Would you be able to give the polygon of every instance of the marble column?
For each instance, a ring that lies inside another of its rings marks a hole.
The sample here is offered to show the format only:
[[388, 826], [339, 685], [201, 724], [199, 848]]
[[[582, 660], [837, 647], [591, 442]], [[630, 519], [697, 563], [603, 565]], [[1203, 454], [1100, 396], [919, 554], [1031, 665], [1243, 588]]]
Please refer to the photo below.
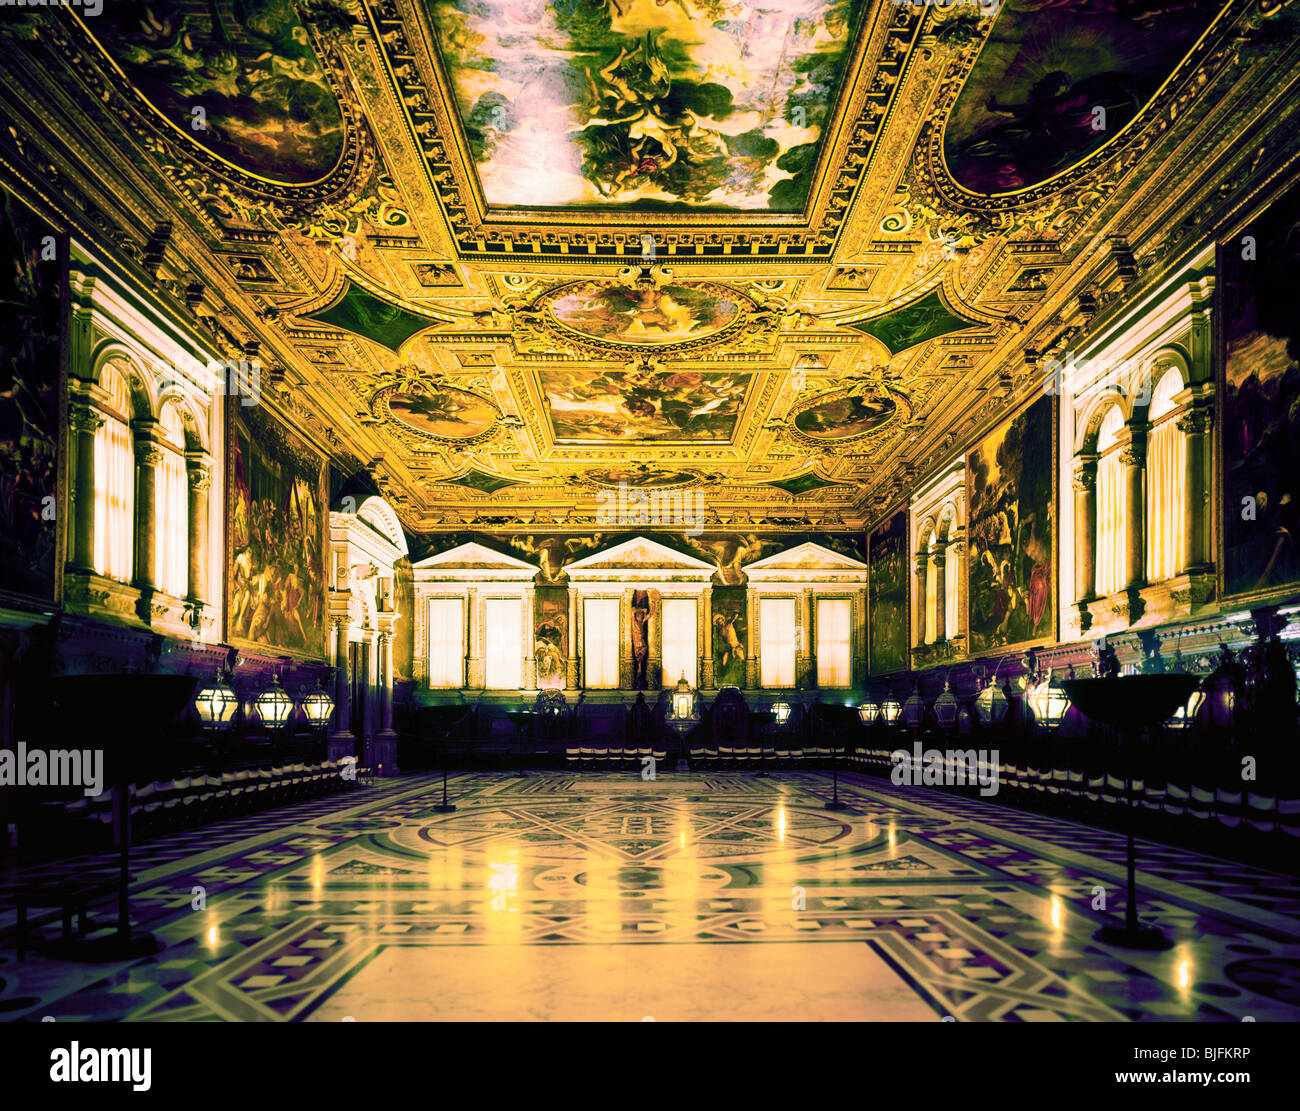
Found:
[[1072, 483], [1075, 495], [1074, 506], [1075, 562], [1075, 600], [1080, 603], [1095, 596], [1096, 523], [1097, 519], [1096, 496], [1097, 458], [1096, 454], [1083, 454], [1075, 458]]
[[964, 535], [960, 535], [955, 539], [949, 541], [946, 552], [947, 559], [957, 561], [958, 573], [956, 577], [956, 618], [953, 628], [945, 628], [945, 633], [949, 641], [964, 636], [967, 608], [966, 594], [967, 586], [967, 577], [964, 572], [964, 564], [966, 545]]
[[467, 634], [466, 639], [467, 649], [465, 686], [468, 690], [484, 690], [485, 679], [481, 646], [482, 633], [481, 601], [477, 587], [467, 587], [466, 600], [466, 622]]
[[1144, 487], [1146, 428], [1139, 426], [1130, 428], [1130, 442], [1121, 449], [1120, 459], [1123, 470], [1125, 509], [1125, 587], [1130, 590], [1138, 588], [1145, 583], [1144, 548]]
[[747, 623], [746, 642], [747, 653], [745, 671], [745, 684], [748, 689], [757, 689], [760, 681], [760, 663], [759, 656], [760, 634], [759, 625], [760, 603], [758, 595], [751, 586], [746, 592]]
[[536, 669], [536, 657], [534, 651], [536, 641], [535, 630], [535, 588], [530, 584], [525, 587], [522, 597], [522, 657], [521, 680], [523, 688], [529, 690], [537, 690]]
[[1185, 477], [1186, 503], [1184, 509], [1184, 571], [1200, 571], [1206, 569], [1211, 561], [1207, 552], [1207, 524], [1209, 495], [1206, 480], [1206, 455], [1210, 417], [1207, 409], [1196, 407], [1177, 419], [1177, 427], [1185, 436]]
[[378, 634], [378, 686], [381, 728], [374, 740], [374, 756], [382, 777], [391, 777], [400, 774], [397, 749], [398, 738], [393, 728], [393, 637], [392, 631], [383, 631]]
[[94, 568], [95, 464], [95, 438], [97, 430], [105, 423], [105, 417], [88, 400], [77, 398], [70, 403], [68, 419], [70, 428], [75, 434], [77, 455], [72, 505], [74, 519], [72, 540], [73, 568], [79, 572], [92, 573]]
[[714, 661], [712, 649], [712, 635], [713, 631], [711, 601], [712, 585], [705, 585], [700, 593], [698, 609], [699, 617], [699, 651], [700, 657], [699, 676], [699, 686], [704, 689], [713, 689], [715, 684], [714, 670]]
[[915, 554], [914, 559], [916, 609], [918, 621], [918, 626], [915, 641], [916, 645], [923, 645], [927, 643], [927, 619], [928, 603], [927, 592], [928, 552], [920, 551]]
[[204, 453], [186, 453], [189, 525], [188, 536], [188, 596], [196, 621], [205, 604], [207, 580], [208, 497], [211, 479], [211, 458]]
[[795, 679], [797, 689], [810, 689], [815, 683], [812, 648], [813, 640], [812, 588], [804, 587], [800, 591], [797, 607]]
[[578, 688], [578, 634], [579, 630], [578, 613], [578, 598], [577, 591], [571, 587], [567, 590], [569, 617], [567, 631], [568, 648], [566, 666], [566, 686], [570, 691]]
[[585, 624], [585, 600], [571, 586], [570, 595], [576, 615], [576, 622], [571, 631], [572, 651], [576, 657], [573, 661], [573, 689], [580, 689], [585, 687]]
[[619, 619], [620, 623], [619, 648], [619, 686], [623, 689], [630, 689], [633, 684], [633, 671], [631, 625], [631, 604], [633, 593], [632, 588], [625, 588], [622, 592], [620, 599]]
[[134, 430], [134, 444], [137, 467], [135, 498], [135, 541], [133, 585], [143, 592], [152, 593], [155, 587], [156, 487], [157, 468], [162, 458], [161, 449], [155, 441], [153, 430], [138, 425]]
[[327, 742], [327, 759], [336, 760], [355, 754], [355, 737], [350, 728], [350, 707], [351, 685], [349, 671], [348, 644], [348, 621], [342, 618], [335, 618], [330, 621], [334, 632], [335, 684], [335, 731], [329, 735]]
[[374, 733], [373, 701], [374, 684], [372, 676], [373, 666], [373, 633], [366, 632], [359, 648], [358, 671], [358, 705], [354, 712], [354, 722], [359, 728], [354, 731], [364, 744], [368, 743]]
[[935, 594], [934, 603], [936, 615], [935, 628], [935, 642], [941, 642], [947, 639], [945, 608], [946, 602], [946, 583], [945, 579], [947, 554], [945, 545], [938, 547], [932, 558], [935, 566]]

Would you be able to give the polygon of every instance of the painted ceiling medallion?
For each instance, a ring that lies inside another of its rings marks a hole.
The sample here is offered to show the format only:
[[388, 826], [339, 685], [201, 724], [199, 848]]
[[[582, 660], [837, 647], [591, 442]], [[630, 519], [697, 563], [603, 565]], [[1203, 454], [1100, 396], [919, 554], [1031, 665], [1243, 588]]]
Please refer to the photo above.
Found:
[[736, 291], [714, 283], [672, 281], [668, 271], [644, 272], [639, 277], [616, 280], [595, 279], [565, 285], [548, 293], [541, 302], [547, 321], [567, 339], [608, 347], [679, 349], [686, 345], [703, 346], [700, 341], [721, 341], [740, 321], [751, 302]]
[[600, 488], [614, 489], [623, 486], [642, 489], [662, 489], [689, 486], [701, 480], [699, 472], [686, 470], [678, 471], [662, 471], [651, 468], [643, 464], [634, 468], [598, 470], [587, 471], [586, 477], [589, 482]]
[[910, 407], [900, 393], [883, 388], [870, 388], [864, 391], [847, 390], [825, 395], [810, 402], [792, 415], [791, 426], [797, 435], [814, 442], [841, 442], [857, 439], [880, 431], [898, 420], [910, 418]]
[[485, 438], [493, 432], [501, 416], [495, 405], [474, 393], [445, 386], [412, 381], [399, 386], [387, 387], [376, 394], [372, 402], [372, 411], [382, 419], [386, 417], [413, 431], [440, 441], [460, 444]]

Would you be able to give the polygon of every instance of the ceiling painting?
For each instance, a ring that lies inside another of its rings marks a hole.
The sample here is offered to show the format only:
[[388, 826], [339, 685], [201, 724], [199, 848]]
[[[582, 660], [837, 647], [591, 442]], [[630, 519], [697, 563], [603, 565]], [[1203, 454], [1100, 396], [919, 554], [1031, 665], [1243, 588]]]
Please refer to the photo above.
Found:
[[[1040, 388], [1042, 360], [1077, 349], [1118, 298], [1137, 294], [1240, 206], [1237, 182], [1290, 175], [1300, 57], [1300, 0], [1002, 0], [1000, 4], [808, 0], [114, 0], [93, 20], [82, 7], [0, 20], [10, 108], [54, 88], [37, 113], [13, 112], [2, 162], [36, 197], [61, 193], [44, 169], [72, 164], [57, 145], [79, 135], [80, 195], [58, 214], [81, 242], [98, 242], [146, 275], [164, 308], [222, 357], [263, 359], [263, 401], [345, 473], [384, 493], [414, 535], [487, 535], [543, 553], [553, 571], [611, 541], [600, 498], [625, 486], [662, 508], [689, 499], [705, 530], [673, 544], [716, 567], [718, 584], [743, 583], [743, 566], [809, 533], [866, 535], [914, 489]], [[1197, 201], [1177, 199], [1192, 154], [1205, 150]], [[1233, 142], [1205, 145], [1220, 120], [1233, 120]]]
[[222, 159], [271, 182], [302, 184], [326, 177], [342, 158], [346, 138], [343, 114], [327, 75], [291, 0], [111, 0], [88, 26], [98, 43], [164, 122]]
[[417, 380], [380, 395], [380, 402], [390, 418], [423, 435], [451, 441], [470, 440], [483, 436], [491, 430], [499, 418], [499, 413], [489, 401], [467, 391], [425, 383]]
[[701, 443], [721, 443], [731, 440], [752, 376], [732, 372], [607, 370], [594, 372], [545, 368], [539, 373], [556, 441], [571, 442], [691, 441]]
[[998, 194], [1032, 187], [1071, 167], [1112, 139], [1130, 123], [1202, 35], [1223, 6], [1201, 0], [1004, 0], [990, 35], [954, 107], [944, 132], [944, 158], [958, 184], [975, 193]]
[[806, 200], [812, 173], [863, 7], [861, 0], [798, 0], [776, 3], [712, 0], [428, 0], [429, 16], [488, 206], [635, 208], [666, 211], [718, 210], [798, 212]]

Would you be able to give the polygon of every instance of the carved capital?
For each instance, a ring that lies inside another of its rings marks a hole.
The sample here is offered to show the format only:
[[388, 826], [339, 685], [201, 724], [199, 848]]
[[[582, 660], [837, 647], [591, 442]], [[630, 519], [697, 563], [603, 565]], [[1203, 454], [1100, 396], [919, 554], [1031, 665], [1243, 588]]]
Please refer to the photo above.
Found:
[[1074, 471], [1072, 478], [1073, 489], [1078, 492], [1085, 493], [1095, 490], [1097, 476], [1095, 466], [1087, 466]]
[[104, 414], [85, 401], [73, 401], [69, 407], [68, 417], [69, 425], [73, 431], [79, 433], [84, 432], [92, 434], [105, 424], [106, 418]]
[[1208, 431], [1210, 423], [1210, 416], [1207, 410], [1193, 408], [1176, 419], [1176, 428], [1185, 434], [1203, 434]]
[[190, 489], [197, 491], [207, 491], [211, 484], [211, 470], [207, 463], [188, 462], [187, 467], [187, 479]]
[[1145, 465], [1145, 452], [1142, 446], [1137, 444], [1130, 444], [1120, 450], [1119, 459], [1122, 464], [1127, 467]]
[[139, 464], [146, 467], [156, 467], [162, 460], [162, 451], [158, 444], [148, 439], [137, 439], [134, 444], [136, 459]]

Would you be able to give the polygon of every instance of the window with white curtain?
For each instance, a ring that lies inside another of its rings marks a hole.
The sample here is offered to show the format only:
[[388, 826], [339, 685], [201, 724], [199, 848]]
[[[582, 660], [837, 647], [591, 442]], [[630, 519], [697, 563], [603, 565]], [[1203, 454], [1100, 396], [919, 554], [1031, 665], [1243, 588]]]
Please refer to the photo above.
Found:
[[465, 630], [462, 599], [457, 598], [445, 599], [430, 599], [428, 603], [428, 683], [431, 688], [461, 688], [464, 684]]
[[619, 599], [590, 598], [584, 600], [583, 627], [585, 687], [590, 688], [617, 688], [619, 681]]
[[184, 453], [184, 432], [180, 415], [174, 403], [163, 407], [160, 421], [162, 436], [160, 444], [161, 456], [155, 480], [155, 557], [154, 578], [157, 588], [175, 597], [184, 598], [188, 589], [189, 530], [188, 525], [188, 488]]
[[927, 548], [926, 579], [924, 606], [924, 628], [923, 643], [928, 644], [937, 640], [938, 588], [939, 566], [935, 558], [941, 549], [932, 535]]
[[1183, 387], [1180, 371], [1170, 368], [1159, 380], [1153, 393], [1149, 414], [1152, 425], [1147, 440], [1146, 559], [1146, 577], [1153, 584], [1171, 578], [1182, 572], [1185, 563], [1184, 540], [1184, 515], [1186, 511], [1186, 442], [1184, 434], [1178, 429], [1173, 398]]
[[665, 598], [661, 605], [661, 633], [663, 686], [673, 686], [684, 675], [691, 687], [697, 686], [697, 662], [696, 603], [694, 599]]
[[101, 383], [108, 394], [107, 404], [100, 410], [105, 422], [95, 433], [94, 548], [94, 568], [100, 575], [128, 583], [133, 579], [135, 462], [133, 437], [129, 423], [132, 409], [129, 386], [124, 376], [112, 366], [104, 368]]
[[822, 688], [848, 687], [852, 685], [851, 676], [851, 602], [847, 599], [818, 599], [816, 606], [816, 653], [817, 685]]
[[760, 684], [764, 687], [788, 687], [794, 685], [795, 669], [796, 600], [790, 598], [765, 598], [760, 600]]
[[947, 549], [944, 571], [945, 591], [944, 597], [945, 613], [944, 625], [946, 638], [950, 640], [960, 634], [958, 622], [958, 578], [960, 567], [960, 561], [955, 550], [950, 545]]
[[522, 603], [520, 599], [486, 599], [485, 604], [485, 686], [490, 689], [518, 688], [522, 686]]
[[1123, 469], [1120, 459], [1121, 450], [1117, 437], [1123, 426], [1123, 415], [1118, 406], [1112, 406], [1104, 416], [1099, 430], [1097, 448], [1099, 454], [1096, 483], [1096, 593], [1103, 597], [1118, 591], [1126, 585], [1125, 562], [1125, 548], [1126, 540]]

